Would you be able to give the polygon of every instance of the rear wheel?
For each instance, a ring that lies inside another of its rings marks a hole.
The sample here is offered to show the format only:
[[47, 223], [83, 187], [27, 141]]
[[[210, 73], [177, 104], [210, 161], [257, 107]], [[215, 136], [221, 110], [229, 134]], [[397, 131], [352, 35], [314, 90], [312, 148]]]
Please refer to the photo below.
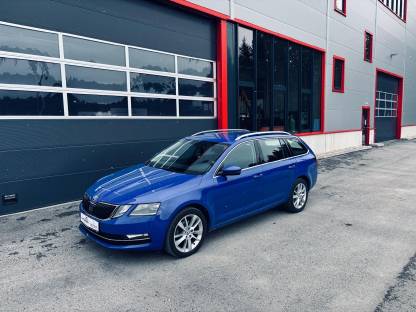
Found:
[[166, 252], [175, 257], [186, 257], [193, 254], [201, 247], [207, 231], [207, 224], [205, 216], [199, 209], [191, 207], [183, 210], [175, 217], [170, 226], [168, 232], [165, 247]]
[[286, 210], [293, 213], [297, 213], [303, 211], [306, 205], [308, 198], [308, 186], [305, 180], [300, 178], [295, 181], [295, 182], [291, 190], [291, 192], [288, 201], [286, 205]]

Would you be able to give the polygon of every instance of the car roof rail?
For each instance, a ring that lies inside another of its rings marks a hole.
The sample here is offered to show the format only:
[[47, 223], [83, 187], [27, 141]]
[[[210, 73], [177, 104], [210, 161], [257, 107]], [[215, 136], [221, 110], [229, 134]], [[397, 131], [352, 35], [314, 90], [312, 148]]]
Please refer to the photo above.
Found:
[[257, 136], [270, 135], [287, 135], [291, 136], [292, 134], [288, 132], [282, 131], [265, 131], [263, 132], [253, 132], [241, 135], [236, 138], [236, 141], [244, 138]]
[[192, 136], [196, 136], [205, 134], [214, 133], [232, 132], [237, 132], [237, 131], [241, 132], [245, 132], [249, 133], [249, 130], [243, 129], [218, 129], [214, 130], [209, 130], [198, 132], [192, 135]]

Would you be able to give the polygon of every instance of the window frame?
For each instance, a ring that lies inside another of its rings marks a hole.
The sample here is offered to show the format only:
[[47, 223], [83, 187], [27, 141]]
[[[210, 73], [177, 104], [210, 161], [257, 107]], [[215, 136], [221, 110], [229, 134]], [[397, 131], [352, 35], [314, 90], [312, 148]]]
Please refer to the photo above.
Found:
[[[374, 38], [373, 33], [370, 32], [366, 30], [364, 32], [364, 61], [371, 63], [373, 62], [373, 58], [374, 42]], [[366, 57], [366, 51], [367, 45], [366, 47], [367, 41], [367, 35], [369, 35], [371, 39], [370, 42], [370, 57], [368, 60]]]
[[338, 9], [336, 4], [337, 0], [334, 0], [334, 11], [344, 16], [345, 18], [347, 15], [347, 0], [342, 0], [343, 5], [343, 9], [341, 10]]
[[[58, 87], [17, 84], [0, 84], [0, 90], [50, 92], [63, 94], [64, 116], [35, 116], [31, 115], [25, 116], [14, 115], [0, 116], [0, 120], [5, 119], [117, 119], [217, 119], [217, 65], [216, 61], [172, 53], [151, 49], [117, 43], [93, 38], [55, 31], [0, 21], [0, 24], [13, 27], [20, 29], [27, 29], [45, 33], [49, 33], [58, 35], [58, 39], [59, 57], [53, 57], [13, 52], [0, 51], [0, 57], [52, 63], [60, 65], [62, 86]], [[64, 36], [124, 47], [126, 65], [122, 66], [67, 59], [64, 56], [64, 51], [63, 38]], [[70, 116], [69, 111], [67, 93], [97, 95], [122, 96], [126, 96], [128, 100], [128, 116]], [[85, 67], [93, 69], [99, 69], [125, 72], [127, 85], [126, 91], [116, 91], [92, 89], [71, 88], [67, 87], [66, 80], [67, 78], [65, 69], [66, 65], [71, 65]], [[132, 92], [130, 88], [130, 73], [147, 74], [151, 75], [171, 77], [175, 78], [176, 84], [176, 93], [173, 95]], [[175, 72], [168, 72], [135, 68], [130, 66], [130, 62], [129, 49], [136, 49], [174, 56], [175, 60]], [[132, 97], [141, 98], [176, 99], [176, 116], [136, 116], [132, 114], [132, 103]], [[179, 95], [178, 86], [178, 82], [179, 78], [201, 81], [211, 82], [213, 85], [213, 97], [185, 96]], [[213, 70], [212, 77], [204, 77], [181, 74], [178, 73], [178, 57], [211, 62]], [[213, 115], [207, 116], [179, 116], [179, 100], [193, 100], [206, 101], [212, 103], [213, 107]]]
[[[336, 93], [345, 93], [345, 65], [346, 61], [345, 58], [335, 55], [333, 57], [332, 76], [332, 91]], [[340, 61], [342, 62], [341, 81], [341, 88], [339, 89], [338, 90], [335, 86], [335, 65], [336, 61]]]

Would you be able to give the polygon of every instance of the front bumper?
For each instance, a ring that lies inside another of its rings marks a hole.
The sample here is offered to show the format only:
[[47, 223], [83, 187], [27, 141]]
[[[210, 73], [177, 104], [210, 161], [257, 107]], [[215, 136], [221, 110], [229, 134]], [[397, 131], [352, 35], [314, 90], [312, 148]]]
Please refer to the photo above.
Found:
[[[81, 202], [80, 207], [80, 212], [99, 222], [99, 232], [96, 232], [86, 227], [81, 223], [79, 227], [81, 233], [98, 244], [108, 249], [123, 250], [159, 250], [163, 248], [167, 227], [167, 222], [160, 220], [159, 215], [151, 216], [134, 217], [124, 216], [112, 219], [101, 220], [90, 215], [84, 210]], [[148, 234], [148, 236], [140, 238], [127, 238], [127, 235], [131, 235], [134, 234]]]

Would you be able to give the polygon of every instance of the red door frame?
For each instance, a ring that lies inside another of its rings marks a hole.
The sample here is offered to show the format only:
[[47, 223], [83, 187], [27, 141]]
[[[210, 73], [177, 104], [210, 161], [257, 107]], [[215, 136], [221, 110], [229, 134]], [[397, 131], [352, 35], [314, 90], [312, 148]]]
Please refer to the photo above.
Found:
[[[371, 114], [370, 106], [369, 106], [365, 105], [367, 106], [362, 106], [362, 112], [367, 111], [367, 116], [368, 122], [365, 135], [365, 145], [370, 145], [370, 137], [371, 121], [370, 123], [371, 117], [370, 118]], [[363, 126], [363, 121], [364, 121], [363, 117], [363, 113], [362, 115], [362, 123], [361, 123]]]
[[374, 127], [374, 140], [375, 142], [377, 128], [376, 125], [376, 103], [378, 84], [378, 74], [381, 73], [395, 78], [399, 80], [398, 93], [397, 119], [396, 126], [396, 139], [401, 139], [402, 117], [403, 95], [404, 89], [403, 91], [404, 85], [403, 80], [404, 80], [403, 76], [394, 73], [380, 68], [376, 68], [375, 88], [374, 99], [374, 113], [373, 117]]

